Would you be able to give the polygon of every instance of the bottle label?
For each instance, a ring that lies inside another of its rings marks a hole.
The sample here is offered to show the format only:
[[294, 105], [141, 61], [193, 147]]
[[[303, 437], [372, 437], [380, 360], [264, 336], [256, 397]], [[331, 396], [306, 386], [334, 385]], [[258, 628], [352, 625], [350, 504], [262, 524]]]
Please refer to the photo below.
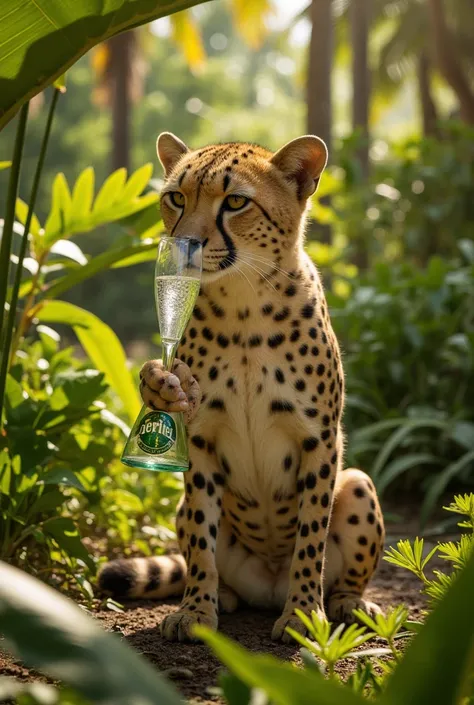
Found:
[[137, 442], [140, 449], [149, 454], [158, 455], [165, 453], [173, 447], [176, 441], [176, 425], [174, 420], [169, 414], [159, 411], [147, 413], [141, 421], [137, 436]]

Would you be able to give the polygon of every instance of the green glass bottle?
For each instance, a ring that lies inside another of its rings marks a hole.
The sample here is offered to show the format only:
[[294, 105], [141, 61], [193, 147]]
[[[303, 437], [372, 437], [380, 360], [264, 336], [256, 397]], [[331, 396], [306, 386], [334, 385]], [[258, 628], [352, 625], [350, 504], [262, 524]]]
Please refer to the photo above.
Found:
[[[176, 238], [162, 237], [159, 244], [155, 272], [155, 298], [162, 343], [162, 356], [165, 369], [171, 371], [179, 343], [190, 317], [199, 293], [202, 268], [202, 248], [200, 242], [189, 238]], [[128, 466], [166, 472], [186, 472], [189, 468], [189, 462], [187, 437], [183, 414], [152, 410], [143, 405], [130, 433], [121, 458], [122, 462]]]

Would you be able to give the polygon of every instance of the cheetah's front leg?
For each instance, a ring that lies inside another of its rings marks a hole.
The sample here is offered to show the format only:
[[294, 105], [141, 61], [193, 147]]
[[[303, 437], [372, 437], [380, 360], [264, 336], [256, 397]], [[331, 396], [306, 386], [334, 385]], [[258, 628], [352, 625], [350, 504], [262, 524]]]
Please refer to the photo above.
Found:
[[309, 615], [312, 610], [324, 614], [323, 595], [323, 573], [324, 554], [336, 475], [342, 452], [342, 434], [339, 430], [336, 435], [332, 430], [326, 432], [326, 438], [308, 437], [303, 440], [301, 463], [297, 483], [297, 489], [299, 498], [298, 521], [298, 532], [290, 570], [288, 594], [282, 616], [275, 623], [271, 637], [287, 643], [293, 639], [285, 630], [287, 626], [304, 633], [304, 626], [294, 613], [296, 607]]
[[190, 437], [190, 470], [185, 476], [186, 517], [182, 527], [184, 534], [180, 536], [180, 543], [188, 566], [186, 586], [182, 602], [177, 612], [166, 617], [161, 625], [161, 634], [169, 640], [192, 641], [196, 639], [192, 632], [193, 626], [198, 623], [217, 629], [218, 579], [215, 557], [217, 533], [220, 521], [224, 478], [219, 469], [213, 445], [210, 441], [195, 435]]
[[[189, 427], [190, 435], [190, 470], [185, 476], [185, 516], [180, 517], [178, 533], [181, 549], [187, 563], [187, 580], [183, 600], [178, 611], [166, 617], [161, 625], [162, 634], [169, 640], [187, 641], [196, 639], [191, 631], [194, 624], [201, 623], [217, 628], [217, 600], [218, 578], [215, 560], [216, 540], [220, 518], [224, 479], [219, 469], [213, 443], [208, 439], [193, 434]], [[192, 421], [199, 406], [201, 395], [200, 389], [188, 366], [178, 359], [174, 363], [172, 373], [165, 371], [161, 360], [151, 360], [142, 367], [140, 388], [143, 400], [149, 408], [184, 412], [186, 422]]]

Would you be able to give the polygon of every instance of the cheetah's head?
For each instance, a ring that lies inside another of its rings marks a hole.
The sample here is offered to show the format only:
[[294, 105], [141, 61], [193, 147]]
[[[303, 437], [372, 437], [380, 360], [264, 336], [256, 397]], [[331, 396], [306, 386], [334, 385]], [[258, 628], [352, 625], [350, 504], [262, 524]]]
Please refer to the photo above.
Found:
[[264, 272], [281, 263], [285, 252], [300, 245], [308, 197], [314, 193], [327, 160], [327, 149], [323, 141], [317, 137], [309, 135], [292, 140], [274, 154], [256, 145], [244, 143], [229, 143], [209, 146], [198, 150], [191, 150], [172, 133], [162, 133], [157, 139], [157, 152], [165, 172], [165, 181], [161, 199], [161, 211], [167, 231], [173, 236], [194, 237], [203, 242], [203, 279], [208, 282], [219, 278], [238, 268], [243, 272], [251, 270]]

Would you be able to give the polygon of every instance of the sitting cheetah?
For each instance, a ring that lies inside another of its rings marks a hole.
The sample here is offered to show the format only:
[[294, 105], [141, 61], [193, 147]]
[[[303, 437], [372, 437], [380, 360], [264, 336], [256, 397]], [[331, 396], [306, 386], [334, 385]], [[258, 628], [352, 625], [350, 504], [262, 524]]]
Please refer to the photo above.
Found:
[[331, 324], [319, 274], [303, 248], [306, 202], [315, 191], [327, 160], [326, 144], [313, 135], [294, 139], [274, 154], [254, 144], [230, 143], [191, 150], [170, 132], [159, 136], [156, 148], [166, 176], [160, 205], [167, 231], [174, 236], [191, 236], [203, 242], [203, 281], [198, 301], [180, 347], [172, 374], [164, 371], [160, 360], [148, 361], [141, 370], [141, 395], [149, 408], [185, 412], [190, 450], [190, 470], [185, 476], [185, 493], [177, 514], [177, 533], [182, 555], [112, 561], [103, 568], [98, 581], [102, 590], [119, 597], [163, 598], [184, 593], [180, 608], [161, 623], [162, 634], [169, 640], [193, 640], [193, 625], [199, 622], [216, 629], [219, 610], [234, 611], [240, 600], [259, 607], [283, 610], [273, 629], [273, 638], [289, 642], [285, 627], [305, 630], [293, 610], [325, 612], [332, 622], [353, 622], [352, 610], [358, 606], [373, 614], [380, 609], [362, 597], [377, 564], [384, 540], [383, 520], [373, 483], [365, 473], [354, 468], [342, 471], [344, 379], [339, 349]]

